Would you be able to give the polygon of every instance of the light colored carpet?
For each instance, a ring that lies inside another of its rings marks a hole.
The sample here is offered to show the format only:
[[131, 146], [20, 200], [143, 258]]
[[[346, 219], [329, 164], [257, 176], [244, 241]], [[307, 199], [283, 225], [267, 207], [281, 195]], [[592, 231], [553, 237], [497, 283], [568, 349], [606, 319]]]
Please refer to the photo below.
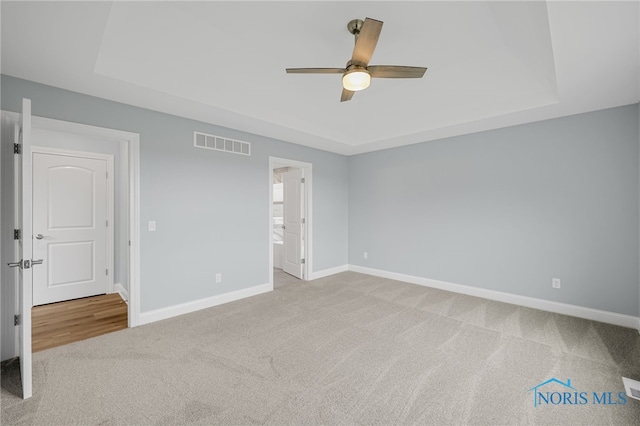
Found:
[[570, 383], [578, 392], [613, 392], [614, 402], [623, 390], [620, 375], [640, 379], [640, 337], [637, 331], [350, 272], [304, 283], [279, 272], [275, 291], [244, 300], [34, 354], [34, 397], [26, 401], [19, 400], [19, 373], [14, 363], [2, 369], [2, 424], [80, 425], [145, 424], [487, 424], [640, 424], [640, 401], [629, 399], [625, 405], [543, 405], [534, 408], [531, 387], [553, 377]]

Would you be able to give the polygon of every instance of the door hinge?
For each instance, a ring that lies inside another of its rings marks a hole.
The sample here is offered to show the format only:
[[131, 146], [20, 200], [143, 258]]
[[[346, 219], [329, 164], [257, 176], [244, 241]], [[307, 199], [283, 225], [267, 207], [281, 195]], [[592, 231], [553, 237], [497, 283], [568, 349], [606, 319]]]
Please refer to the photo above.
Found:
[[14, 154], [20, 154], [21, 152], [21, 147], [19, 143], [14, 143], [14, 145], [13, 150]]
[[14, 315], [14, 326], [16, 326], [20, 325], [20, 316], [18, 315]]
[[14, 234], [13, 232], [14, 238], [14, 240], [20, 240], [21, 236], [21, 232], [20, 229], [14, 229]]
[[106, 268], [105, 273], [108, 277], [108, 269], [107, 270]]
[[303, 259], [305, 258], [301, 259], [301, 264], [305, 264], [305, 259]]
[[303, 183], [305, 183], [305, 178], [301, 178], [301, 183], [305, 184]]
[[106, 222], [106, 227], [110, 226], [109, 225], [108, 219]]
[[306, 222], [305, 218], [302, 218], [301, 221], [302, 224], [305, 224]]

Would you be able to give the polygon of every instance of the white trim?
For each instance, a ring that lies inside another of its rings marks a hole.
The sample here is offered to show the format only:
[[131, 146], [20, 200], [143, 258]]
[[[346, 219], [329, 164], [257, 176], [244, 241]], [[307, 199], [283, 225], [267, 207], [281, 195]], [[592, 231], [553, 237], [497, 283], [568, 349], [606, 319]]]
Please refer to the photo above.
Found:
[[141, 313], [139, 319], [138, 325], [148, 324], [154, 322], [182, 315], [209, 308], [226, 303], [250, 297], [272, 291], [274, 286], [270, 283], [259, 285], [202, 299], [171, 306]]
[[127, 145], [127, 157], [129, 176], [129, 236], [130, 240], [129, 255], [129, 292], [128, 315], [129, 327], [134, 327], [140, 324], [140, 169], [139, 165], [140, 161], [140, 147], [138, 134], [131, 134], [134, 136]]
[[97, 159], [106, 161], [106, 167], [109, 178], [107, 181], [107, 219], [109, 226], [107, 234], [106, 249], [107, 258], [106, 263], [109, 272], [106, 282], [106, 293], [114, 293], [114, 277], [115, 273], [114, 266], [114, 255], [115, 223], [114, 218], [115, 214], [114, 175], [114, 156], [110, 154], [80, 151], [32, 145], [32, 154], [37, 153], [83, 158]]
[[126, 143], [127, 158], [122, 159], [127, 164], [122, 169], [122, 173], [128, 172], [127, 176], [129, 195], [128, 202], [129, 224], [129, 292], [128, 315], [129, 327], [133, 327], [139, 324], [140, 308], [140, 228], [139, 224], [140, 218], [140, 191], [139, 187], [140, 177], [139, 165], [140, 135], [135, 133], [64, 121], [34, 116], [32, 124], [35, 128], [47, 130], [72, 133], [97, 137]]
[[[7, 154], [11, 153], [10, 157], [4, 156], [0, 165], [2, 180], [0, 191], [8, 190], [3, 192], [1, 206], [4, 216], [4, 221], [0, 222], [2, 226], [2, 246], [4, 250], [2, 254], [3, 266], [1, 277], [2, 285], [0, 292], [0, 311], [2, 312], [0, 338], [1, 336], [0, 346], [3, 350], [0, 354], [0, 360], [4, 361], [19, 356], [19, 337], [18, 328], [10, 321], [19, 310], [18, 283], [18, 273], [17, 268], [12, 269], [4, 267], [4, 262], [13, 262], [19, 259], [17, 240], [13, 240], [13, 229], [17, 228], [16, 194], [15, 163], [17, 159], [12, 150], [7, 148], [5, 144], [13, 145], [19, 131], [17, 125], [20, 119], [20, 115], [14, 112], [2, 111], [2, 130], [0, 151], [7, 149]], [[6, 282], [2, 280], [6, 278]]]
[[13, 121], [16, 121], [20, 119], [20, 113], [19, 113], [12, 111], [1, 110], [2, 115]]
[[313, 244], [313, 216], [313, 176], [312, 163], [269, 156], [268, 182], [269, 194], [268, 200], [269, 204], [268, 226], [269, 246], [268, 251], [269, 255], [268, 266], [269, 282], [273, 288], [273, 169], [283, 167], [294, 167], [299, 168], [303, 171], [303, 175], [305, 182], [303, 191], [305, 216], [304, 237], [304, 253], [305, 263], [303, 267], [303, 280], [310, 280], [312, 276], [313, 254], [312, 250]]
[[114, 286], [114, 292], [115, 292], [119, 293], [123, 300], [128, 303], [129, 299], [129, 295], [127, 289], [120, 283], [115, 283]]
[[340, 266], [319, 271], [313, 272], [310, 275], [310, 280], [314, 280], [318, 279], [337, 274], [343, 272], [345, 272], [349, 270], [349, 265], [345, 264]]
[[492, 300], [547, 311], [616, 325], [640, 330], [640, 318], [632, 316], [569, 304], [524, 296], [497, 291], [414, 276], [355, 265], [349, 265], [347, 269], [351, 271], [411, 283], [419, 285]]

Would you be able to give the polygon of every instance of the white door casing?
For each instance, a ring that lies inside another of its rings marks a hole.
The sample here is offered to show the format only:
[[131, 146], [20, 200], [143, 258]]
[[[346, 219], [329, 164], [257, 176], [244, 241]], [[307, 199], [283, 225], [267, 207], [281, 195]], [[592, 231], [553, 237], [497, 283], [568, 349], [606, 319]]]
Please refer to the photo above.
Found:
[[[139, 134], [34, 116], [11, 111], [1, 110], [3, 128], [2, 143], [12, 144], [19, 141], [20, 126], [24, 125], [24, 134], [20, 136], [26, 144], [22, 149], [23, 155], [12, 155], [4, 160], [3, 165], [13, 169], [12, 177], [2, 184], [12, 186], [14, 196], [4, 207], [3, 215], [14, 220], [3, 221], [3, 231], [21, 230], [23, 240], [12, 240], [4, 246], [2, 256], [5, 262], [17, 262], [22, 259], [32, 259], [30, 248], [24, 247], [28, 254], [23, 255], [23, 242], [32, 247], [32, 218], [23, 221], [23, 212], [31, 216], [31, 193], [24, 195], [28, 208], [22, 209], [22, 188], [31, 188], [31, 151], [32, 129], [59, 132], [65, 132], [120, 141], [122, 161], [119, 174], [124, 181], [124, 194], [121, 198], [126, 214], [123, 225], [128, 238], [127, 245], [128, 257], [127, 262], [129, 289], [129, 327], [140, 325], [140, 204], [139, 200], [140, 184], [139, 160], [140, 156]], [[22, 271], [18, 268], [8, 268], [5, 263], [4, 267], [9, 269], [10, 273], [4, 272], [0, 289], [2, 305], [2, 327], [1, 340], [3, 361], [18, 356], [22, 365], [21, 374], [24, 385], [22, 395], [26, 398], [32, 395], [31, 366], [31, 308], [33, 303], [32, 292], [31, 268]], [[22, 318], [19, 326], [13, 326], [13, 314]], [[24, 168], [26, 172], [23, 181], [20, 169], [23, 161], [29, 162]], [[26, 112], [30, 110], [31, 101], [25, 100], [23, 106]], [[14, 135], [14, 123], [19, 125]], [[36, 265], [36, 270], [42, 266]], [[29, 285], [24, 285], [27, 279]], [[31, 126], [27, 125], [30, 120]]]
[[[32, 259], [32, 217], [31, 168], [31, 100], [23, 99], [22, 113], [20, 123], [20, 155], [15, 155], [15, 181], [17, 185], [15, 209], [17, 222], [17, 229], [21, 230], [21, 235], [18, 241], [18, 252], [16, 257], [22, 261], [19, 268], [18, 289], [19, 299], [17, 308], [19, 321], [18, 340], [23, 399], [29, 399], [32, 395], [32, 357], [31, 334], [32, 284], [32, 269], [30, 264]], [[38, 269], [43, 265], [36, 265]]]
[[60, 154], [34, 147], [33, 158], [33, 257], [43, 260], [43, 268], [34, 269], [33, 280], [33, 302], [37, 305], [107, 293], [112, 287], [109, 271], [113, 274], [111, 265], [113, 228], [111, 209], [113, 205], [113, 190], [107, 177], [109, 171], [113, 177], [112, 163], [107, 156], [90, 153], [70, 153]]
[[301, 279], [302, 277], [302, 256], [303, 252], [302, 229], [302, 208], [301, 185], [302, 173], [300, 168], [289, 172], [283, 173], [283, 192], [284, 206], [283, 221], [284, 225], [283, 240], [284, 257], [283, 262], [283, 271]]
[[121, 144], [122, 162], [119, 169], [120, 179], [124, 179], [126, 187], [124, 194], [120, 198], [121, 205], [127, 212], [126, 218], [121, 226], [125, 226], [128, 239], [127, 244], [128, 257], [127, 262], [129, 288], [128, 293], [129, 298], [128, 311], [129, 327], [134, 327], [140, 324], [140, 195], [140, 136], [136, 133], [40, 117], [33, 117], [33, 127], [39, 131], [69, 133], [79, 135], [86, 135], [92, 138], [106, 139], [117, 141]]
[[18, 213], [15, 208], [16, 202], [20, 199], [17, 195], [16, 163], [20, 156], [14, 154], [14, 144], [20, 139], [20, 113], [14, 113], [12, 117], [3, 112], [1, 116], [1, 140], [3, 145], [0, 154], [2, 161], [0, 168], [2, 178], [0, 192], [2, 196], [0, 203], [2, 210], [2, 232], [3, 238], [1, 242], [0, 253], [2, 261], [0, 272], [0, 334], [1, 338], [0, 345], [1, 361], [19, 357], [19, 344], [18, 327], [14, 326], [14, 317], [19, 311], [18, 304], [19, 300], [18, 289], [19, 271], [17, 267], [11, 268], [6, 264], [20, 261], [21, 255], [19, 241], [14, 239], [14, 231], [19, 227]]
[[302, 214], [305, 223], [302, 229], [302, 255], [306, 262], [302, 266], [302, 280], [309, 280], [314, 279], [313, 264], [313, 164], [297, 160], [270, 156], [269, 161], [268, 173], [265, 174], [265, 187], [268, 188], [268, 206], [266, 206], [269, 212], [268, 219], [265, 223], [269, 227], [265, 230], [268, 231], [268, 268], [269, 284], [273, 287], [274, 279], [273, 266], [274, 268], [273, 255], [274, 251], [273, 226], [273, 174], [275, 169], [286, 167], [290, 167], [300, 169], [305, 182], [302, 186], [301, 194]]

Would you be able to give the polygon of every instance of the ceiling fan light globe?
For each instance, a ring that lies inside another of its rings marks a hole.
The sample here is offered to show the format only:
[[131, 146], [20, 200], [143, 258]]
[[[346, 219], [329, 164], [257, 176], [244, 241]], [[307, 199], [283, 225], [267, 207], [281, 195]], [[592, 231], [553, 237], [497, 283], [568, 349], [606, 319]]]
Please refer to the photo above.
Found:
[[366, 89], [370, 85], [371, 77], [369, 73], [365, 70], [361, 69], [356, 70], [348, 71], [343, 75], [343, 87], [348, 90], [353, 91], [358, 91]]

